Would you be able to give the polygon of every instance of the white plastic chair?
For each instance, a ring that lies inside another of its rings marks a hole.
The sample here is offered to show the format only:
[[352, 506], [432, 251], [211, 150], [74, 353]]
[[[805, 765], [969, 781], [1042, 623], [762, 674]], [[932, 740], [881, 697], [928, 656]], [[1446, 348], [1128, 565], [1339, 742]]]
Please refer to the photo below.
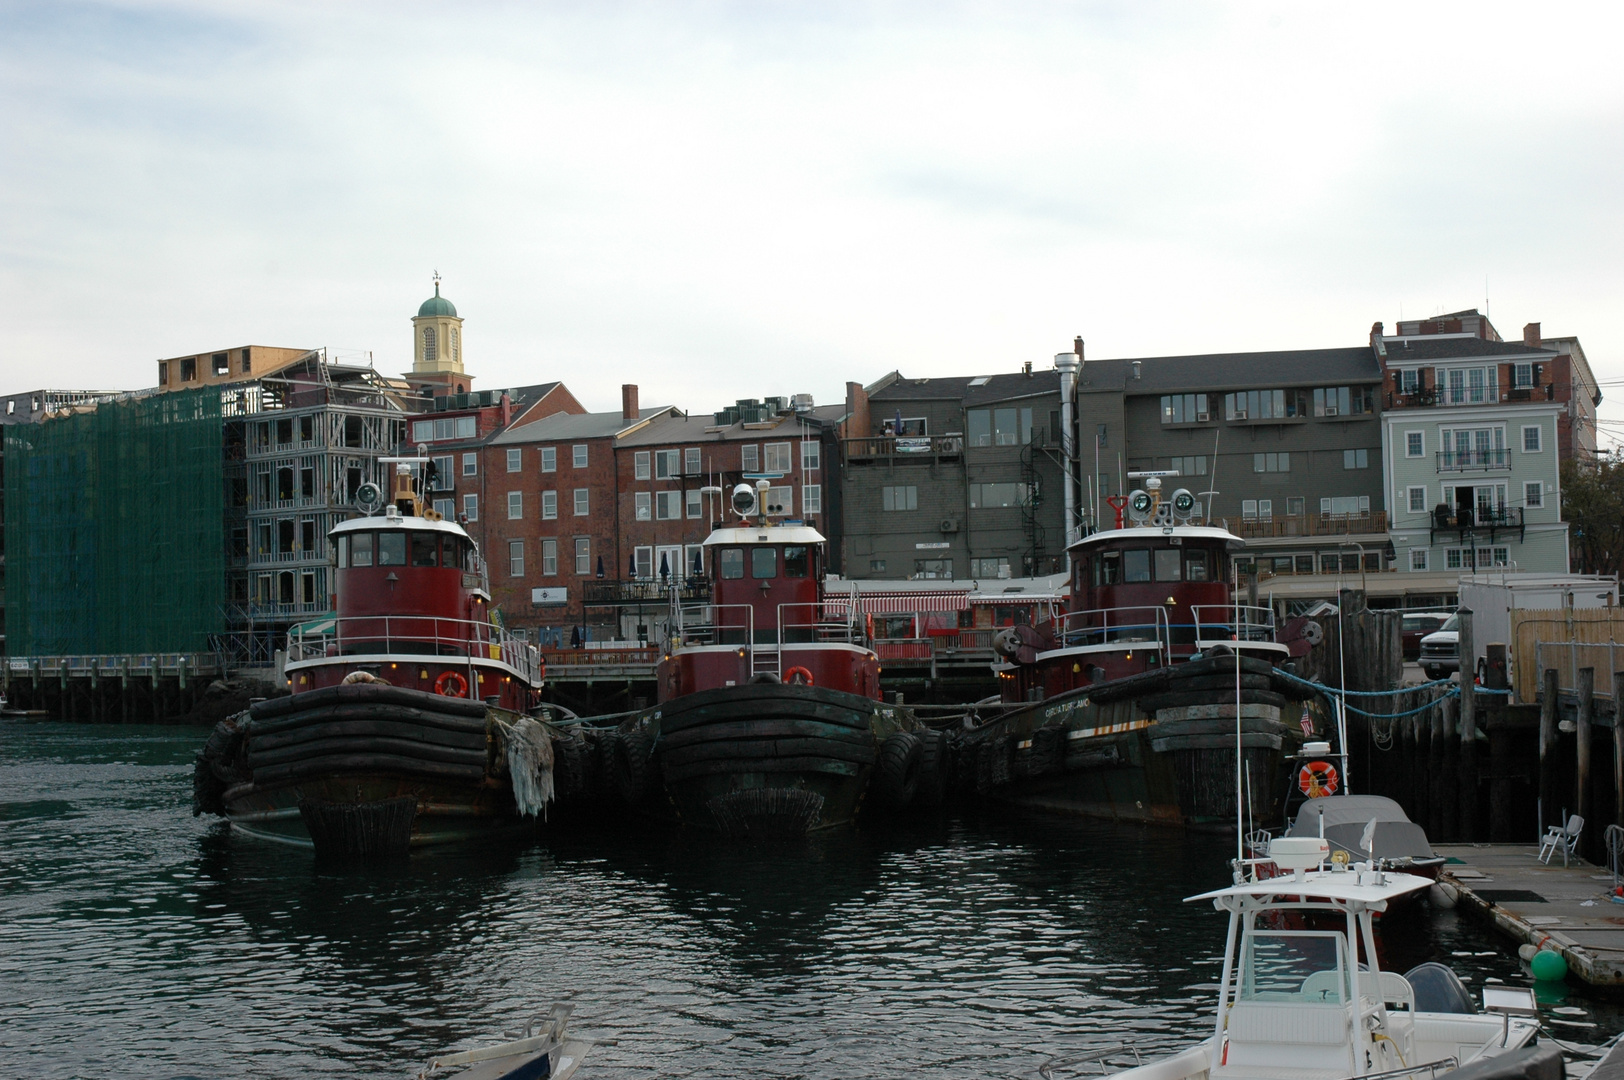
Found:
[[1578, 840], [1584, 824], [1584, 818], [1578, 815], [1571, 815], [1568, 820], [1566, 826], [1550, 826], [1543, 839], [1539, 855], [1540, 862], [1548, 864], [1552, 855], [1560, 849], [1564, 859], [1564, 867], [1568, 866], [1570, 856], [1575, 854]]

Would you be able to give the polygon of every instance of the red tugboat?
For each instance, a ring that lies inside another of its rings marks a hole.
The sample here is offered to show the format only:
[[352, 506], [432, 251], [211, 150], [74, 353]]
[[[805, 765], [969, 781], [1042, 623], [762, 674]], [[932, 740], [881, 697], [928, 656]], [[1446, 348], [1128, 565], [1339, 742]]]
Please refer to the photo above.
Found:
[[380, 854], [480, 835], [535, 814], [551, 796], [551, 737], [544, 724], [524, 714], [538, 704], [544, 673], [538, 651], [501, 630], [491, 619], [484, 565], [463, 527], [424, 507], [412, 460], [382, 459], [397, 466], [397, 491], [386, 506], [376, 485], [363, 484], [358, 503], [367, 515], [340, 523], [328, 534], [336, 551], [336, 615], [290, 632], [286, 671], [292, 695], [264, 701], [219, 725], [197, 762], [195, 810], [224, 814], [241, 833], [344, 855]]
[[712, 580], [712, 603], [693, 607], [672, 606], [664, 658], [658, 667], [658, 707], [622, 723], [615, 736], [614, 772], [627, 799], [690, 824], [747, 837], [795, 835], [852, 822], [867, 798], [897, 808], [913, 799], [922, 777], [939, 775], [943, 742], [900, 709], [881, 703], [878, 656], [866, 645], [857, 613], [849, 601], [823, 595], [823, 536], [805, 524], [771, 521], [763, 508], [768, 482], [738, 485], [730, 497], [738, 522], [716, 526], [705, 542]]
[[1288, 660], [1293, 649], [1275, 640], [1272, 611], [1237, 602], [1232, 587], [1232, 556], [1245, 542], [1221, 528], [1188, 523], [1198, 507], [1192, 493], [1181, 489], [1163, 501], [1157, 476], [1127, 498], [1128, 522], [1073, 542], [1070, 609], [1049, 626], [1012, 627], [996, 639], [1003, 700], [1014, 708], [963, 737], [961, 758], [974, 772], [965, 778], [973, 788], [1039, 807], [1117, 819], [1233, 827], [1236, 819], [1236, 729], [1244, 752], [1242, 784], [1261, 818], [1281, 805], [1280, 761], [1300, 744], [1303, 732], [1279, 719], [1289, 700], [1302, 700], [1304, 689], [1280, 675], [1275, 665]]

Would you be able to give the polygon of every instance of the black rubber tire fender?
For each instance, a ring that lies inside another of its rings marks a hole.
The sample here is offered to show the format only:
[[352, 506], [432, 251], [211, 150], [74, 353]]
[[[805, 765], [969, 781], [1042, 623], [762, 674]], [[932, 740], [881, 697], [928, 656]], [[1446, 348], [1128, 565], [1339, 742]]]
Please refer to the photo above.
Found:
[[891, 808], [903, 808], [914, 798], [919, 784], [922, 749], [920, 737], [910, 732], [895, 732], [882, 743], [876, 767], [875, 780], [881, 800]]
[[617, 789], [625, 801], [634, 804], [641, 801], [649, 791], [654, 739], [646, 730], [635, 725], [627, 728], [618, 729], [612, 747], [612, 772]]
[[942, 803], [947, 789], [948, 752], [947, 735], [945, 731], [928, 729], [919, 733], [921, 749], [918, 783], [914, 799], [920, 806], [935, 807]]

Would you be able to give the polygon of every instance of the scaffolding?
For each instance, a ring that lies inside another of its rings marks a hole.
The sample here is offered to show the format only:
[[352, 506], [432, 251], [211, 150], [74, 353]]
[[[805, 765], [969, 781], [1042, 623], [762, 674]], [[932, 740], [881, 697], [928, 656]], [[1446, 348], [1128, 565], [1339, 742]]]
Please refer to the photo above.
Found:
[[226, 556], [221, 393], [216, 387], [102, 403], [93, 411], [6, 427], [4, 448], [7, 651], [13, 655], [121, 654], [212, 651], [223, 622]]

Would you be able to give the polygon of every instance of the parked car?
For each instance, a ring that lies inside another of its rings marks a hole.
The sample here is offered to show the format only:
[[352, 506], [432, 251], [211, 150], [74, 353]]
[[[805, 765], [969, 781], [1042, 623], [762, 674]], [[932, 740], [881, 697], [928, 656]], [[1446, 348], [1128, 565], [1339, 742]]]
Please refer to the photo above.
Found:
[[1448, 612], [1409, 612], [1402, 615], [1402, 648], [1403, 656], [1406, 661], [1415, 661], [1420, 657], [1421, 641], [1424, 636], [1441, 629], [1452, 613]]
[[1429, 678], [1435, 680], [1460, 670], [1458, 636], [1459, 620], [1458, 615], [1450, 615], [1438, 630], [1422, 637], [1420, 643], [1419, 662]]

